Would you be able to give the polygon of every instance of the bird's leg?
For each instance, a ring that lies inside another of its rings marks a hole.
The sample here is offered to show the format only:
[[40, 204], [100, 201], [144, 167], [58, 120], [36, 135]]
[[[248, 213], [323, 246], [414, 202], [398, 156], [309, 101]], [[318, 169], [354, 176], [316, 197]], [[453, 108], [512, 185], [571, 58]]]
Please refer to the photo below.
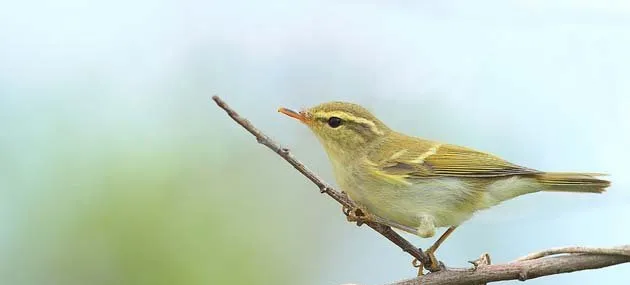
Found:
[[451, 226], [440, 236], [436, 242], [425, 251], [425, 253], [430, 259], [430, 264], [424, 264], [424, 267], [428, 270], [432, 272], [434, 272], [440, 270], [440, 266], [438, 261], [435, 256], [435, 252], [439, 247], [450, 235], [457, 227], [458, 226]]
[[[417, 227], [415, 230], [415, 234], [423, 238], [427, 238], [435, 236], [436, 227], [435, 229], [435, 221], [433, 217], [425, 214], [421, 214], [417, 216]], [[415, 259], [412, 261], [412, 265], [418, 268], [418, 276], [423, 275], [424, 268], [428, 268], [431, 264], [434, 259], [429, 258], [428, 260], [421, 260]]]

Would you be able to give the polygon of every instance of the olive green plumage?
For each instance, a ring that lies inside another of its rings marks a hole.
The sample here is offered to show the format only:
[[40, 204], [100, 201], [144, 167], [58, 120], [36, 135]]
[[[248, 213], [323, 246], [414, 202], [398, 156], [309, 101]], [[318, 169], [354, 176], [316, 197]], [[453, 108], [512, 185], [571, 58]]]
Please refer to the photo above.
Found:
[[456, 226], [468, 219], [477, 210], [484, 209], [520, 195], [541, 191], [584, 192], [601, 193], [610, 183], [597, 177], [598, 173], [573, 173], [545, 172], [517, 165], [490, 154], [465, 147], [408, 136], [392, 130], [363, 107], [346, 102], [329, 102], [310, 108], [298, 113], [284, 108], [280, 111], [303, 122], [310, 128], [323, 145], [330, 159], [339, 186], [356, 202], [369, 212], [405, 229], [413, 228], [416, 234], [423, 237], [433, 236], [437, 227]]

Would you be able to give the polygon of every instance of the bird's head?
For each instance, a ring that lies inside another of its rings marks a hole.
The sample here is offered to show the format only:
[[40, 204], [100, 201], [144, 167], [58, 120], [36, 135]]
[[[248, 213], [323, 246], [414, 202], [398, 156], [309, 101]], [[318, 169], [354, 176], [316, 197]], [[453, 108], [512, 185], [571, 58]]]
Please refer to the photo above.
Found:
[[373, 115], [366, 109], [356, 104], [344, 102], [335, 102], [324, 103], [298, 112], [289, 109], [283, 108], [277, 110], [282, 113], [298, 120], [307, 125], [318, 138], [332, 159], [340, 159], [344, 161], [348, 159], [353, 159], [357, 153], [361, 153], [372, 143], [389, 134], [392, 131], [382, 122]]

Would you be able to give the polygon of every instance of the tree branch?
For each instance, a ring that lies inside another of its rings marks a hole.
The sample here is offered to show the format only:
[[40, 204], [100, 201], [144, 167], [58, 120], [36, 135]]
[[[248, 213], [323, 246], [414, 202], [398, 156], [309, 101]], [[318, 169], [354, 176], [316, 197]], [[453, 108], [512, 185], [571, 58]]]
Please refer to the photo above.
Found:
[[[486, 253], [473, 263], [475, 268], [445, 268], [439, 271], [415, 278], [394, 283], [390, 285], [403, 285], [420, 284], [424, 285], [451, 284], [484, 284], [489, 282], [507, 280], [526, 280], [549, 275], [591, 269], [595, 269], [630, 262], [630, 245], [611, 248], [596, 248], [572, 247], [551, 249], [527, 255], [512, 262], [504, 264], [490, 265], [490, 258]], [[319, 188], [320, 192], [328, 195], [343, 206], [352, 209], [357, 207], [343, 192], [337, 191], [311, 171], [302, 163], [293, 157], [288, 149], [282, 147], [255, 127], [246, 119], [242, 117], [217, 96], [211, 97], [221, 109], [226, 111], [229, 116], [254, 136], [259, 143], [266, 146], [275, 152], [311, 181]], [[392, 229], [386, 220], [373, 216], [375, 222], [365, 222], [368, 226], [385, 237], [406, 252], [426, 265], [431, 263], [429, 257], [420, 249], [415, 247]], [[413, 232], [413, 230], [395, 225], [403, 230]]]
[[[520, 259], [506, 264], [486, 265], [468, 269], [447, 269], [410, 279], [390, 284], [391, 285], [426, 285], [449, 284], [455, 285], [464, 284], [481, 284], [489, 282], [508, 280], [519, 280], [523, 281], [549, 275], [599, 268], [630, 262], [630, 245], [609, 248], [578, 248], [581, 250], [562, 250], [552, 253], [545, 251], [532, 255], [528, 255], [528, 259]], [[561, 254], [571, 252], [570, 254], [548, 257], [543, 256], [555, 254]]]

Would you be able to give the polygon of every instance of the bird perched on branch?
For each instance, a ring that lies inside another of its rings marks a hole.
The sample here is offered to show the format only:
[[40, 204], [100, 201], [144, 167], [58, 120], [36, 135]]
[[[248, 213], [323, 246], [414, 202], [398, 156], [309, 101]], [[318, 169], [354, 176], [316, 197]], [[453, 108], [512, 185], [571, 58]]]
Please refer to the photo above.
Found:
[[[521, 195], [542, 191], [554, 191], [576, 193], [601, 193], [610, 185], [609, 181], [597, 178], [597, 173], [545, 172], [513, 164], [493, 155], [465, 147], [413, 137], [394, 131], [360, 105], [343, 102], [329, 102], [298, 112], [280, 107], [280, 112], [298, 120], [310, 128], [322, 144], [332, 164], [335, 177], [340, 187], [360, 208], [362, 216], [353, 216], [354, 220], [370, 220], [370, 216], [374, 215], [386, 221], [390, 226], [404, 230], [425, 238], [434, 236], [437, 227], [450, 227], [426, 252], [432, 260], [432, 267], [438, 266], [433, 253], [456, 227], [471, 217], [473, 213]], [[356, 208], [348, 213], [357, 213]]]

